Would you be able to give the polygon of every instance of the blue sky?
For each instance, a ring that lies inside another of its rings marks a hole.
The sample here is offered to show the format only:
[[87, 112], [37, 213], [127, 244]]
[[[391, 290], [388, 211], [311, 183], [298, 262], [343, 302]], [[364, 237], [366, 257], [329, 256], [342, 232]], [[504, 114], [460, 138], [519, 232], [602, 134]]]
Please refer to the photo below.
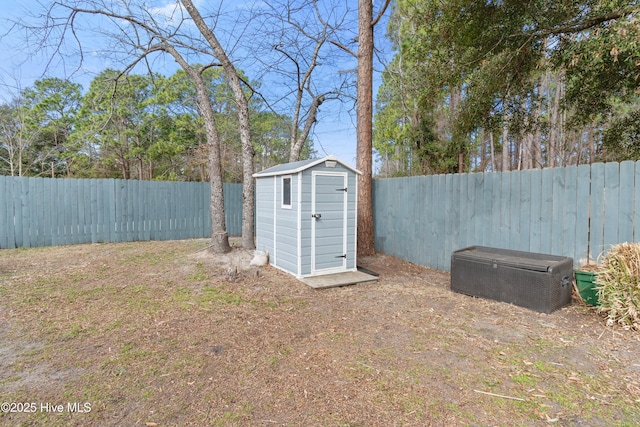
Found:
[[[86, 89], [93, 76], [106, 68], [122, 68], [121, 64], [114, 63], [100, 55], [85, 55], [82, 71], [77, 71], [79, 60], [71, 56], [63, 61], [58, 58], [50, 64], [51, 55], [41, 51], [35, 54], [25, 51], [25, 32], [10, 31], [11, 21], [25, 18], [32, 12], [43, 11], [53, 0], [4, 0], [2, 7], [2, 18], [0, 18], [0, 84], [3, 89], [1, 99], [8, 101], [11, 97], [11, 93], [30, 86], [46, 72], [46, 76], [68, 78], [83, 85]], [[356, 137], [355, 110], [352, 103], [341, 103], [337, 101], [327, 101], [321, 107], [319, 120], [315, 127], [313, 138], [318, 156], [333, 155], [354, 166], [356, 154]], [[227, 0], [222, 4], [227, 16], [233, 17], [234, 13], [251, 6], [255, 7], [260, 3], [249, 1]], [[146, 0], [156, 6], [159, 14], [165, 10], [175, 10], [175, 0]], [[170, 74], [176, 69], [172, 59], [160, 58], [153, 65], [168, 70], [163, 74]], [[387, 30], [381, 26], [376, 32], [378, 44], [388, 46], [388, 41], [379, 39]], [[241, 68], [247, 73], [250, 79], [256, 79], [250, 65], [242, 63]], [[91, 39], [82, 40], [84, 44], [102, 42], [97, 34]], [[357, 0], [347, 0], [347, 3], [354, 11], [357, 7]], [[348, 68], [355, 68], [355, 58]], [[374, 77], [375, 81], [379, 81], [379, 74]], [[223, 36], [220, 41], [225, 45], [225, 40]]]

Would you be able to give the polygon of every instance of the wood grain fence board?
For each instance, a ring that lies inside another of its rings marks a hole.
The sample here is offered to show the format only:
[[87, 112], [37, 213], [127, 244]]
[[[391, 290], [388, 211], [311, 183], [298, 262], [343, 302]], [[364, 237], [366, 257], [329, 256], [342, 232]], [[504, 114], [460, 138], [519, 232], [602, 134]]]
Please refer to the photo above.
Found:
[[373, 193], [374, 206], [379, 206], [378, 214], [374, 216], [374, 235], [375, 247], [384, 252], [388, 250], [386, 244], [386, 232], [388, 228], [387, 223], [389, 203], [381, 203], [377, 202], [388, 193], [387, 187], [391, 184], [389, 180], [374, 180], [372, 193]]
[[[212, 229], [210, 207], [210, 183], [199, 183], [199, 186], [202, 188], [201, 193], [201, 207], [203, 214], [199, 217], [203, 222], [204, 226], [204, 230], [202, 235], [210, 237], [212, 233]], [[236, 215], [242, 215], [242, 212], [236, 212]]]
[[430, 226], [429, 231], [431, 242], [431, 251], [430, 255], [431, 263], [435, 268], [438, 268], [438, 255], [439, 247], [441, 244], [439, 229], [439, 217], [441, 212], [441, 208], [439, 205], [439, 185], [437, 176], [430, 176], [428, 179], [430, 183], [430, 189], [431, 197], [430, 199], [432, 202], [430, 206], [429, 217]]
[[12, 210], [11, 215], [13, 215], [14, 221], [14, 235], [13, 235], [16, 247], [22, 247], [23, 240], [22, 239], [22, 206], [22, 180], [26, 178], [17, 177], [13, 179], [11, 187], [12, 197]]
[[634, 186], [635, 162], [631, 161], [620, 162], [620, 180], [618, 210], [618, 236], [617, 243], [629, 242], [633, 242], [633, 216], [634, 194], [633, 188]]
[[447, 203], [445, 207], [445, 218], [447, 219], [445, 222], [445, 243], [444, 241], [445, 270], [449, 270], [451, 266], [451, 252], [455, 250], [457, 244], [456, 239], [460, 236], [456, 234], [455, 217], [458, 212], [457, 206], [455, 206], [455, 195], [453, 191], [453, 174], [447, 174], [445, 177], [445, 193], [449, 196], [447, 199]]
[[565, 203], [565, 185], [564, 168], [550, 168], [549, 171], [553, 174], [552, 183], [552, 194], [551, 217], [551, 229], [550, 233], [551, 243], [550, 249], [548, 253], [555, 254], [561, 254], [563, 245], [563, 235], [562, 235], [564, 216], [563, 208]]
[[467, 195], [469, 188], [468, 182], [469, 178], [467, 174], [458, 174], [459, 178], [459, 185], [458, 192], [460, 195], [460, 245], [463, 249], [471, 245], [471, 239], [469, 239], [469, 210], [470, 208], [467, 202], [469, 199]]
[[14, 208], [15, 230], [15, 239], [17, 247], [25, 247], [23, 237], [23, 215], [22, 211], [24, 206], [22, 184], [26, 178], [17, 177], [13, 182], [13, 191], [15, 199]]
[[79, 233], [80, 228], [79, 213], [80, 208], [79, 206], [81, 199], [79, 194], [80, 190], [78, 185], [78, 181], [74, 179], [70, 179], [68, 182], [70, 198], [70, 203], [67, 205], [70, 213], [68, 223], [70, 234], [70, 242], [67, 244], [78, 244], [82, 243]]
[[492, 187], [492, 201], [491, 205], [492, 207], [491, 230], [491, 238], [487, 245], [487, 246], [500, 247], [500, 242], [499, 238], [500, 234], [501, 223], [500, 212], [501, 214], [500, 197], [502, 176], [502, 172], [494, 172], [489, 174]]
[[138, 199], [137, 197], [139, 193], [138, 188], [139, 180], [127, 180], [127, 201], [128, 201], [126, 218], [125, 222], [126, 226], [126, 241], [133, 241], [137, 240], [137, 217]]
[[0, 248], [9, 248], [8, 230], [10, 229], [9, 224], [9, 218], [11, 218], [11, 222], [13, 222], [13, 216], [9, 217], [7, 210], [8, 210], [8, 200], [9, 192], [6, 187], [7, 179], [9, 177], [1, 176], [0, 174]]
[[127, 193], [127, 197], [130, 202], [128, 207], [127, 224], [127, 241], [133, 241], [140, 240], [138, 233], [140, 213], [140, 199], [141, 195], [140, 180], [128, 180]]
[[520, 211], [523, 207], [520, 205], [521, 197], [520, 193], [521, 173], [519, 172], [510, 172], [510, 184], [508, 193], [504, 196], [509, 198], [508, 206], [509, 216], [508, 239], [508, 245], [507, 247], [519, 250], [521, 246], [520, 223]]
[[190, 185], [187, 183], [182, 183], [183, 190], [186, 196], [186, 201], [182, 206], [185, 218], [184, 222], [185, 226], [184, 234], [186, 238], [190, 238], [199, 237], [197, 225], [195, 219], [195, 211], [192, 207], [197, 203], [197, 197], [195, 193], [195, 187]]
[[618, 243], [619, 215], [620, 189], [620, 165], [615, 162], [610, 162], [605, 164], [605, 196], [603, 222], [604, 231], [603, 244], [606, 251], [612, 245]]
[[391, 245], [392, 242], [390, 233], [392, 224], [390, 220], [391, 216], [391, 207], [394, 201], [395, 196], [394, 195], [392, 186], [397, 184], [397, 180], [383, 180], [381, 187], [380, 200], [388, 200], [392, 203], [385, 203], [380, 205], [383, 206], [384, 212], [380, 217], [382, 220], [381, 224], [383, 225], [382, 230], [379, 234], [385, 248], [395, 254], [395, 249]]
[[[412, 183], [415, 189], [414, 195], [415, 199], [410, 206], [413, 225], [414, 232], [412, 235], [412, 247], [415, 252], [415, 258], [421, 262], [427, 262], [429, 258], [429, 251], [428, 244], [423, 237], [427, 234], [427, 222], [426, 222], [428, 206], [425, 202], [429, 203], [428, 198], [425, 194], [426, 188], [426, 181], [420, 177], [412, 177]], [[407, 192], [405, 196], [409, 196]]]
[[[384, 224], [385, 217], [385, 213], [383, 209], [381, 209], [378, 215], [373, 217], [374, 229], [374, 243], [376, 248], [384, 248], [385, 244], [384, 239], [383, 240], [380, 231]], [[386, 182], [385, 180], [374, 180], [372, 183], [372, 199], [375, 206], [381, 195], [383, 193]]]
[[87, 188], [88, 215], [89, 221], [88, 228], [87, 230], [89, 235], [88, 238], [88, 242], [93, 243], [97, 243], [98, 237], [97, 239], [99, 223], [98, 218], [98, 207], [97, 192], [96, 188], [95, 179], [87, 179], [85, 184]]
[[483, 211], [487, 214], [483, 225], [484, 229], [483, 236], [482, 245], [487, 246], [491, 245], [492, 234], [493, 200], [493, 195], [494, 189], [492, 177], [495, 173], [483, 174], [483, 187], [478, 191], [481, 191], [484, 204]]
[[396, 235], [399, 239], [395, 245], [396, 249], [402, 255], [402, 259], [410, 259], [411, 248], [406, 244], [400, 244], [400, 242], [407, 242], [409, 230], [408, 223], [408, 213], [407, 208], [411, 202], [408, 190], [409, 187], [408, 182], [409, 178], [405, 177], [397, 183], [397, 188], [396, 190], [399, 197], [399, 204], [395, 206], [396, 211], [400, 214], [400, 221], [394, 221], [394, 238]]
[[530, 228], [530, 244], [529, 242], [530, 251], [539, 253], [542, 252], [541, 216], [542, 196], [542, 169], [534, 169], [530, 171], [531, 193], [531, 205]]
[[445, 247], [451, 247], [448, 243], [448, 237], [445, 233], [446, 228], [445, 225], [448, 213], [446, 207], [446, 203], [449, 195], [446, 192], [446, 175], [436, 175], [437, 185], [436, 183], [437, 191], [437, 203], [438, 209], [436, 209], [437, 217], [436, 225], [435, 229], [437, 234], [437, 241], [441, 243], [435, 247], [436, 251], [436, 268], [442, 271], [445, 267], [445, 261], [444, 259]]
[[178, 197], [179, 201], [177, 206], [177, 210], [176, 214], [179, 219], [179, 223], [178, 225], [179, 229], [178, 234], [182, 240], [191, 237], [189, 229], [191, 226], [188, 210], [187, 212], [186, 207], [189, 203], [191, 203], [189, 191], [185, 188], [184, 183], [178, 183], [179, 185], [177, 189], [178, 191]]
[[562, 240], [562, 251], [559, 255], [567, 256], [573, 258], [575, 263], [576, 258], [575, 247], [576, 236], [577, 206], [577, 166], [569, 166], [565, 168], [565, 182], [563, 207]]
[[476, 193], [480, 200], [480, 204], [479, 208], [482, 212], [479, 217], [480, 223], [480, 232], [478, 235], [478, 239], [480, 245], [487, 246], [491, 235], [491, 214], [492, 216], [491, 200], [493, 196], [493, 189], [490, 174], [479, 174], [482, 175], [482, 181], [480, 182], [476, 179]]
[[500, 228], [498, 234], [498, 247], [503, 248], [509, 248], [509, 235], [511, 223], [510, 212], [510, 191], [511, 171], [501, 171], [500, 194], [499, 198], [500, 202], [500, 213], [499, 217], [500, 221]]
[[43, 194], [40, 200], [42, 204], [44, 227], [43, 225], [44, 231], [42, 243], [42, 246], [52, 246], [52, 223], [51, 200], [51, 184], [50, 180], [46, 179], [42, 179], [41, 182]]
[[103, 182], [103, 189], [105, 197], [104, 200], [104, 211], [106, 228], [105, 236], [109, 242], [115, 242], [115, 213], [116, 209], [115, 204], [115, 190], [116, 184], [115, 179], [108, 179]]
[[[407, 234], [407, 216], [406, 211], [408, 204], [406, 199], [406, 195], [402, 192], [402, 188], [406, 184], [406, 177], [393, 182], [395, 188], [393, 193], [396, 203], [393, 205], [398, 213], [398, 214], [394, 215], [394, 220], [390, 224], [393, 231], [392, 235], [394, 242], [394, 250], [399, 254], [402, 259], [406, 259], [406, 245], [401, 245], [398, 243], [407, 239], [406, 232]], [[395, 219], [399, 215], [399, 221]]]
[[48, 194], [46, 198], [50, 212], [50, 235], [51, 245], [55, 246], [59, 245], [59, 230], [58, 217], [59, 213], [58, 208], [58, 198], [59, 200], [58, 186], [60, 185], [57, 180], [52, 180], [48, 182]]
[[[472, 204], [467, 207], [473, 210], [473, 214], [472, 218], [473, 224], [473, 235], [470, 235], [469, 243], [472, 242], [476, 245], [483, 245], [484, 231], [486, 222], [485, 217], [486, 212], [483, 210], [484, 198], [481, 189], [482, 188], [484, 179], [483, 174], [476, 173], [472, 173], [468, 175], [469, 183], [468, 190]], [[454, 250], [461, 248], [463, 243], [461, 242]]]
[[519, 173], [520, 179], [519, 192], [515, 194], [519, 199], [519, 206], [516, 207], [516, 216], [519, 211], [518, 225], [519, 223], [519, 244], [518, 246], [520, 250], [526, 251], [530, 251], [531, 229], [531, 219], [532, 215], [531, 196], [532, 192], [531, 181], [531, 170], [526, 170]]
[[580, 265], [586, 263], [589, 258], [589, 220], [591, 177], [591, 165], [580, 165], [577, 167], [576, 182], [576, 225], [574, 247], [574, 265]]
[[158, 188], [154, 187], [147, 195], [147, 202], [151, 208], [147, 212], [146, 224], [147, 230], [147, 235], [149, 236], [149, 240], [158, 240], [157, 231], [157, 211], [159, 208], [159, 201]]
[[117, 243], [122, 241], [121, 235], [122, 233], [122, 210], [123, 206], [126, 206], [126, 201], [119, 201], [124, 198], [123, 191], [124, 187], [121, 179], [114, 179], [113, 210], [114, 217], [113, 218], [113, 241]]
[[387, 218], [385, 222], [387, 232], [383, 234], [387, 247], [394, 253], [398, 253], [397, 247], [393, 246], [397, 239], [393, 238], [394, 234], [396, 231], [394, 228], [394, 223], [392, 219], [396, 217], [396, 213], [392, 212], [394, 206], [397, 206], [398, 200], [400, 196], [399, 192], [396, 190], [401, 180], [390, 180], [386, 182], [387, 186], [387, 194], [391, 203], [389, 203], [389, 212]]
[[620, 163], [620, 180], [618, 210], [618, 235], [617, 242], [633, 242], [634, 199], [635, 161], [624, 161]]
[[605, 169], [604, 164], [600, 163], [591, 164], [591, 191], [590, 230], [589, 249], [591, 258], [597, 260], [604, 249], [604, 217]]
[[449, 219], [451, 226], [451, 250], [458, 250], [462, 244], [463, 246], [468, 237], [468, 230], [467, 225], [464, 220], [468, 214], [468, 206], [466, 202], [465, 180], [463, 174], [452, 174], [450, 180], [450, 186], [449, 190], [452, 198], [452, 213]]
[[552, 247], [552, 241], [554, 237], [552, 234], [553, 208], [553, 169], [543, 169], [541, 172], [541, 198], [540, 221], [541, 249], [541, 253], [551, 253]]
[[[466, 247], [476, 245], [481, 245], [481, 238], [482, 226], [479, 222], [480, 217], [482, 215], [479, 208], [480, 196], [476, 191], [476, 183], [474, 174], [463, 174], [463, 182], [466, 181], [466, 199], [462, 199], [466, 206], [466, 213], [465, 218], [468, 223], [467, 226], [466, 241], [453, 250], [458, 249], [462, 246]], [[450, 264], [450, 257], [448, 257], [449, 261]]]

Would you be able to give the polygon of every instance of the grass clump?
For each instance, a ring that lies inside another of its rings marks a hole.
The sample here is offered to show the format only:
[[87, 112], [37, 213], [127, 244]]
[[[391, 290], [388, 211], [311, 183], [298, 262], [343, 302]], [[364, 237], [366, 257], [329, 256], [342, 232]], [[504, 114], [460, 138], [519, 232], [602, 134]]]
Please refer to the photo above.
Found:
[[600, 304], [599, 311], [605, 313], [607, 317], [607, 325], [619, 324], [626, 329], [640, 330], [640, 244], [634, 243], [624, 243], [613, 246], [607, 255], [602, 258], [602, 264], [596, 279], [598, 298]]

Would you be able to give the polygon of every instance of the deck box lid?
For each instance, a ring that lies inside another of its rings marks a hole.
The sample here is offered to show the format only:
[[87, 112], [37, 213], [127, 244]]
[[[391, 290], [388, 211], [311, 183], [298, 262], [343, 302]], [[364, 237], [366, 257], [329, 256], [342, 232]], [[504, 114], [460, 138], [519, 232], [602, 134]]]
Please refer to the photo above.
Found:
[[559, 256], [544, 254], [506, 250], [495, 248], [479, 246], [472, 246], [454, 252], [454, 258], [461, 259], [465, 259], [480, 262], [534, 271], [545, 272], [550, 271], [557, 263], [565, 260], [567, 258]]

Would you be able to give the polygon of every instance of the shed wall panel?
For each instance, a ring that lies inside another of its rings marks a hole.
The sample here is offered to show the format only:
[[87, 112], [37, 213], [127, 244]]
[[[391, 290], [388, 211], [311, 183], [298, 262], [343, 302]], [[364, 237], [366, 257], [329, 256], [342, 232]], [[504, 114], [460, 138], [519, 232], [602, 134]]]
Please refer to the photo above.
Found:
[[301, 209], [302, 213], [301, 218], [301, 275], [311, 275], [311, 243], [312, 236], [311, 229], [313, 220], [311, 216], [312, 212], [312, 170], [306, 170], [302, 172], [302, 192]]
[[298, 203], [298, 183], [297, 176], [285, 175], [291, 177], [291, 207], [282, 207], [282, 176], [277, 176], [275, 183], [276, 189], [275, 193], [276, 197], [275, 212], [276, 217], [275, 224], [275, 265], [293, 273], [297, 274], [298, 255], [297, 250], [297, 225], [298, 213], [297, 209]]
[[274, 208], [273, 189], [274, 178], [269, 177], [261, 179], [258, 179], [256, 183], [256, 246], [257, 250], [266, 251], [271, 254], [271, 262], [274, 252]]

